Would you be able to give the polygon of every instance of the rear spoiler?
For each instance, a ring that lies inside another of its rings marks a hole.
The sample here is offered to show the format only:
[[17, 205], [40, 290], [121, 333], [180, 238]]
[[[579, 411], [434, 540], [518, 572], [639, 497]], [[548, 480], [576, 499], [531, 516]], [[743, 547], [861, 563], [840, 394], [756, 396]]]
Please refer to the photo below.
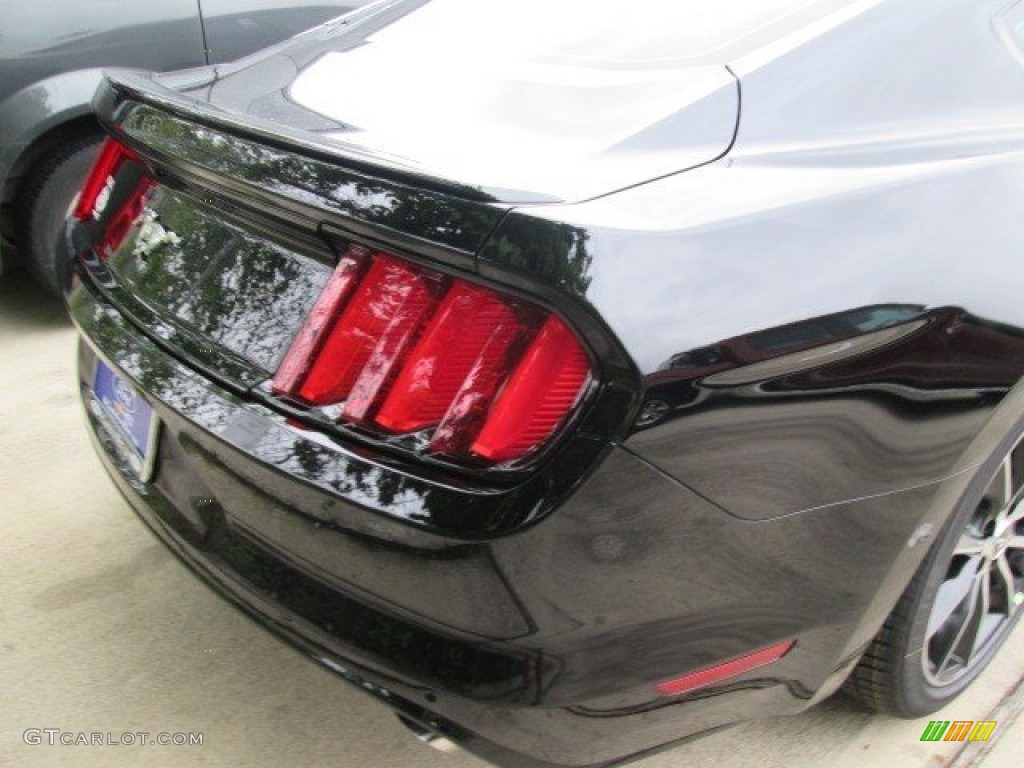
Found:
[[[113, 133], [120, 133], [119, 126], [130, 103], [146, 104], [184, 119], [261, 143], [336, 164], [382, 178], [474, 202], [497, 203], [523, 202], [560, 202], [546, 196], [511, 190], [490, 190], [460, 183], [425, 173], [393, 157], [372, 152], [337, 139], [325, 141], [312, 134], [258, 117], [230, 112], [163, 85], [152, 74], [133, 70], [107, 70], [93, 101], [93, 109], [100, 121]], [[220, 78], [215, 72], [202, 84], [213, 85]]]

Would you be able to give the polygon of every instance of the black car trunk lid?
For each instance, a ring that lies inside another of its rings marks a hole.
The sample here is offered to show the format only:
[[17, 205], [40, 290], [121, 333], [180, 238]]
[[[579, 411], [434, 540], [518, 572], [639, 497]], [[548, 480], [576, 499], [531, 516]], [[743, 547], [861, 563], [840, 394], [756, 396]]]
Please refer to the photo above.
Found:
[[[247, 389], [271, 377], [328, 279], [338, 256], [352, 237], [472, 271], [474, 255], [504, 211], [485, 202], [473, 191], [421, 179], [397, 178], [371, 163], [345, 165], [303, 147], [233, 124], [228, 116], [211, 113], [201, 104], [164, 90], [142, 76], [122, 74], [109, 79], [96, 98], [100, 114], [118, 140], [137, 152], [148, 178], [140, 211], [120, 241], [94, 261], [110, 299], [177, 355], [235, 388]], [[136, 180], [117, 177], [111, 197], [118, 197], [117, 185], [135, 185]]]

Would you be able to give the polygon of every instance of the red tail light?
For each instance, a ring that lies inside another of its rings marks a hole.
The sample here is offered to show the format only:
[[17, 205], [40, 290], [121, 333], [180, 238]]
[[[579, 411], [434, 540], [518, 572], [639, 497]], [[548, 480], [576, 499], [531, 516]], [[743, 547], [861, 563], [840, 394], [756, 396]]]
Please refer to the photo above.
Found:
[[353, 248], [340, 259], [331, 278], [312, 309], [278, 369], [274, 379], [275, 391], [290, 393], [297, 391], [309, 370], [341, 308], [355, 289], [363, 262], [368, 253], [365, 249]]
[[525, 453], [549, 435], [576, 401], [581, 385], [589, 374], [589, 364], [585, 354], [569, 330], [554, 316], [547, 319], [516, 368], [491, 409], [490, 415], [472, 446], [472, 452], [494, 461], [503, 461]]
[[107, 211], [108, 204], [118, 173], [126, 162], [139, 163], [139, 158], [133, 151], [112, 138], [107, 138], [100, 150], [87, 177], [72, 213], [73, 217], [81, 221], [104, 220], [102, 233], [94, 247], [104, 257], [119, 246], [130, 227], [143, 211], [146, 194], [153, 182], [145, 175], [137, 180], [131, 192], [120, 204], [116, 210]]
[[392, 432], [411, 432], [438, 425], [449, 409], [474, 366], [479, 364], [488, 340], [503, 327], [516, 325], [513, 309], [490, 292], [476, 286], [461, 282], [452, 286], [406, 362], [375, 419], [376, 424]]
[[[430, 301], [430, 290], [424, 277], [411, 267], [389, 256], [376, 253], [365, 278], [326, 338], [320, 353], [298, 390], [299, 398], [309, 403], [322, 404], [341, 402], [348, 398], [358, 378], [372, 375], [376, 369], [393, 366], [394, 360], [384, 358], [385, 350], [378, 350], [378, 346], [386, 346], [385, 338], [407, 333], [415, 327]], [[390, 352], [391, 358], [400, 353], [396, 348]]]
[[75, 206], [73, 216], [78, 220], [98, 219], [102, 213], [106, 202], [104, 191], [108, 195], [116, 174], [123, 162], [127, 160], [137, 160], [135, 153], [112, 138], [107, 138], [101, 148], [90, 170]]
[[528, 455], [549, 439], [574, 408], [591, 376], [590, 363], [579, 341], [560, 319], [527, 302], [402, 261], [389, 254], [353, 247], [344, 255], [274, 377], [273, 391], [314, 407], [342, 403], [341, 421], [389, 435], [422, 433], [430, 451], [488, 463], [507, 462]]
[[154, 183], [149, 179], [144, 177], [136, 185], [132, 192], [114, 213], [107, 224], [102, 238], [95, 248], [105, 258], [121, 244], [130, 228], [143, 212], [146, 200], [146, 194]]

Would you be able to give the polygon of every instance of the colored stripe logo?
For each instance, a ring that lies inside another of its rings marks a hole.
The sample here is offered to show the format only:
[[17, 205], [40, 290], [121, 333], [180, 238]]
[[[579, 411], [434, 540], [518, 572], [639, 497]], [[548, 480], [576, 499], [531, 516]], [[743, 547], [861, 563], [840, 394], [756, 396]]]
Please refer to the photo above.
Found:
[[930, 721], [919, 740], [933, 742], [940, 741], [987, 741], [997, 725], [997, 721]]

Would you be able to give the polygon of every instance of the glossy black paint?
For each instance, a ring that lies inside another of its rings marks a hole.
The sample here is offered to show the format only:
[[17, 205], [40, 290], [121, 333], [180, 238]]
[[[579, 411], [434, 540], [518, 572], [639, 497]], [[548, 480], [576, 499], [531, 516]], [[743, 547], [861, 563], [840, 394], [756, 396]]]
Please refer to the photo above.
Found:
[[[264, 214], [293, 217], [311, 204], [322, 216], [331, 214], [349, 223], [361, 223], [374, 232], [391, 231], [419, 239], [418, 245], [442, 246], [454, 262], [457, 256], [470, 259], [499, 220], [503, 211], [477, 202], [479, 195], [464, 199], [461, 189], [434, 191], [381, 178], [380, 169], [372, 176], [312, 158], [301, 160], [292, 153], [214, 128], [197, 128], [194, 123], [138, 102], [122, 100], [116, 106], [101, 104], [102, 109], [116, 110], [117, 125], [129, 142], [138, 142], [159, 157], [178, 164], [188, 163], [201, 180], [228, 187], [225, 191], [244, 189], [248, 205], [261, 205]], [[102, 99], [122, 99], [131, 92], [123, 86], [114, 86], [118, 90], [105, 92]]]
[[[69, 303], [83, 337], [80, 380], [85, 400], [96, 353], [127, 375], [151, 399], [164, 422], [159, 473], [150, 486], [133, 481], [93, 422], [107, 468], [145, 521], [194, 569], [269, 627], [397, 710], [506, 765], [604, 765], [741, 719], [801, 711], [835, 690], [881, 624], [927, 551], [926, 527], [941, 528], [980, 462], [1022, 411], [1024, 309], [1007, 297], [1012, 281], [993, 287], [992, 269], [960, 268], [955, 242], [932, 235], [936, 219], [959, 211], [958, 185], [980, 192], [970, 220], [984, 246], [1017, 237], [1000, 205], [1018, 182], [995, 162], [938, 167], [903, 184], [789, 201], [764, 188], [774, 207], [746, 209], [759, 162], [738, 150], [735, 158], [586, 203], [512, 208], [490, 192], [435, 178], [319, 139], [307, 113], [284, 126], [197, 97], [224, 84], [193, 85], [191, 98], [129, 76], [102, 90], [96, 102], [109, 129], [137, 149], [158, 182], [149, 206], [189, 246], [177, 253], [155, 248], [148, 264], [135, 253], [138, 232], [106, 263], [91, 254], [88, 226], [69, 231], [79, 273]], [[530, 297], [562, 315], [581, 335], [598, 364], [597, 381], [582, 413], [534, 465], [469, 473], [420, 459], [406, 447], [335, 429], [328, 414], [296, 409], [272, 397], [265, 382], [337, 255], [349, 241], [368, 244]], [[797, 643], [782, 660], [724, 684], [678, 697], [658, 697], [656, 683], [786, 639]], [[287, 86], [234, 82], [236, 108]], [[645, 400], [670, 402], [661, 419], [637, 424]], [[304, 41], [296, 50], [297, 67], [314, 60], [321, 41]]]
[[[958, 276], [954, 285], [933, 271], [902, 303], [842, 306], [854, 296], [894, 295], [883, 280], [898, 286], [915, 283], [905, 272], [928, 269], [928, 255], [895, 260], [883, 250], [872, 269], [862, 261], [844, 268], [865, 276], [861, 282], [850, 280], [843, 295], [818, 291], [813, 280], [775, 295], [757, 280], [709, 283], [690, 259], [706, 252], [701, 240], [745, 236], [750, 222], [740, 222], [738, 232], [680, 233], [678, 242], [661, 233], [607, 230], [548, 220], [551, 213], [537, 208], [537, 218], [515, 211], [507, 217], [480, 255], [480, 274], [526, 286], [556, 283], [577, 287], [569, 301], [598, 311], [645, 371], [642, 399], [667, 399], [671, 410], [655, 424], [640, 424], [623, 444], [741, 518], [762, 519], [939, 482], [963, 468], [962, 456], [992, 416], [992, 409], [1024, 376], [1024, 337], [1019, 316], [1007, 316], [1005, 295], [989, 287], [990, 276], [984, 269]], [[576, 232], [559, 257], [530, 250], [553, 230]], [[799, 305], [836, 309], [782, 325], [755, 319], [800, 316]], [[991, 299], [971, 311], [939, 302], [961, 295]], [[690, 307], [743, 307], [743, 312], [695, 315]], [[754, 330], [729, 337], [716, 336], [716, 326], [735, 329], [737, 322]], [[585, 264], [568, 283], [561, 272]], [[660, 304], [653, 294], [673, 297], [670, 305]], [[651, 271], [661, 276], [656, 282], [646, 280]], [[874, 310], [882, 320], [864, 320]], [[785, 245], [768, 244], [773, 254]], [[830, 282], [843, 279], [829, 271]], [[628, 270], [621, 257], [629, 252]], [[576, 209], [589, 214], [586, 203]]]
[[[394, 522], [395, 504], [378, 505], [398, 471], [374, 465], [369, 482], [325, 485], [323, 480], [343, 476], [354, 457], [219, 387], [166, 354], [82, 281], [71, 295], [72, 313], [88, 342], [81, 354], [83, 396], [87, 395], [94, 345], [148, 394], [165, 423], [161, 446], [164, 467], [154, 486], [139, 484], [106, 448], [102, 452], [115, 478], [149, 524], [207, 578], [230, 583], [233, 596], [285, 634], [298, 634], [305, 650], [347, 668], [354, 664], [366, 678], [492, 742], [560, 764], [596, 764], [744, 717], [798, 711], [832, 690], [884, 615], [902, 579], [908, 578], [921, 554], [905, 542], [921, 522], [939, 522], [941, 508], [923, 516], [937, 489], [927, 488], [760, 523], [738, 521], [623, 449], [614, 449], [591, 478], [558, 511], [522, 532], [472, 543]], [[656, 697], [653, 682], [791, 636], [799, 645], [778, 664], [717, 688], [674, 699]], [[466, 657], [496, 661], [454, 668], [444, 649], [457, 641]], [[388, 638], [415, 649], [419, 666], [402, 666]], [[311, 578], [321, 586], [288, 599], [296, 584]], [[301, 479], [302, 466], [315, 469], [319, 487]]]

